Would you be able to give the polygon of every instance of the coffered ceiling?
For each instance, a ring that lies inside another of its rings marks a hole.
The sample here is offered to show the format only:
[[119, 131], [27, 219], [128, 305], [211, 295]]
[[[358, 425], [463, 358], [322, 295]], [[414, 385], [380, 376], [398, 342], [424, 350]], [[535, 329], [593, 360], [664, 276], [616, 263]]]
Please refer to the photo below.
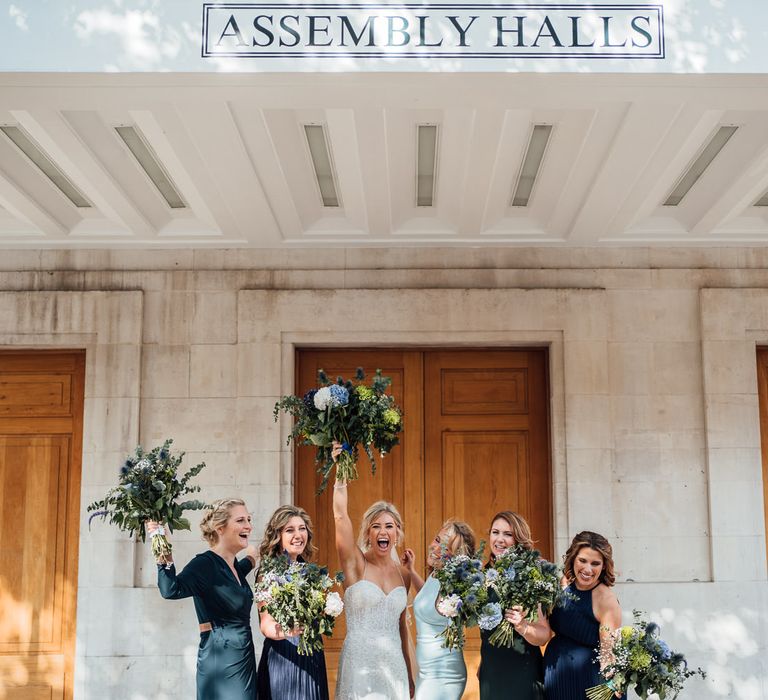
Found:
[[[17, 127], [84, 197], [86, 206], [75, 206], [6, 134], [0, 131], [0, 248], [308, 247], [499, 245], [613, 246], [618, 245], [759, 245], [768, 240], [768, 206], [755, 206], [768, 191], [768, 76], [465, 74], [296, 74], [228, 75], [156, 74], [13, 74], [0, 74], [0, 127]], [[417, 126], [438, 125], [433, 206], [417, 206]], [[533, 128], [536, 124], [553, 125], [527, 206], [512, 206], [512, 198]], [[308, 124], [323, 125], [340, 206], [324, 206], [304, 128]], [[132, 125], [181, 197], [182, 206], [171, 207], [116, 131]], [[739, 127], [677, 206], [663, 206], [670, 192], [721, 126]]]

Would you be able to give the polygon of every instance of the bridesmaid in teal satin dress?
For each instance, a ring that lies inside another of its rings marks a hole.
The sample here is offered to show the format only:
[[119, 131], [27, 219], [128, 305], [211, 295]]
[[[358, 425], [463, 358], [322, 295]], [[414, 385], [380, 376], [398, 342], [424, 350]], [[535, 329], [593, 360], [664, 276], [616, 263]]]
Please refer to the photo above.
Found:
[[[416, 656], [419, 669], [414, 700], [460, 700], [466, 685], [467, 673], [462, 651], [445, 649], [441, 646], [442, 638], [438, 636], [448, 626], [448, 619], [438, 613], [436, 607], [440, 584], [431, 573], [424, 582], [413, 569], [414, 555], [412, 550], [406, 550], [404, 560], [418, 592], [413, 604], [417, 630]], [[427, 562], [428, 570], [433, 571], [440, 563], [443, 549], [451, 554], [475, 554], [475, 536], [468, 524], [450, 519], [442, 527], [429, 547]]]

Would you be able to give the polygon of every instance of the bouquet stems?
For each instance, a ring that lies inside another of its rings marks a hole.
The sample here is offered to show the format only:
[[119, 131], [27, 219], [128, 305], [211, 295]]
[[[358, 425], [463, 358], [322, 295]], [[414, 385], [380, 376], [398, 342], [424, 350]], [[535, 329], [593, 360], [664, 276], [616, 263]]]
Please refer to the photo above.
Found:
[[512, 647], [514, 635], [514, 628], [511, 622], [504, 618], [494, 630], [489, 637], [489, 642], [495, 646], [502, 646], [507, 648]]
[[440, 635], [444, 640], [444, 647], [450, 650], [457, 649], [462, 649], [464, 645], [464, 632], [462, 626], [456, 626], [450, 623]]
[[168, 562], [171, 555], [172, 546], [167, 539], [164, 534], [156, 533], [151, 536], [151, 548], [154, 558], [158, 561]]
[[358, 479], [358, 473], [356, 464], [353, 453], [350, 451], [344, 450], [340, 454], [336, 463], [336, 480], [346, 483]]
[[586, 697], [590, 700], [609, 700], [614, 696], [616, 689], [611, 681], [603, 684], [586, 689]]

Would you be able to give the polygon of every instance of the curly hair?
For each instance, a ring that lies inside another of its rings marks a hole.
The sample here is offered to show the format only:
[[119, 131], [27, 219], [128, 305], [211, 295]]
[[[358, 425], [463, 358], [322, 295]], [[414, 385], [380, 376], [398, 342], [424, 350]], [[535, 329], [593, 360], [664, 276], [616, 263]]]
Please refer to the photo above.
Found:
[[603, 560], [603, 567], [598, 581], [608, 586], [613, 586], [616, 578], [615, 574], [612, 547], [606, 538], [600, 534], [589, 531], [582, 531], [574, 537], [564, 557], [564, 576], [569, 583], [573, 583], [575, 579], [574, 562], [577, 555], [584, 548], [590, 548], [598, 552]]
[[245, 506], [245, 502], [241, 499], [233, 498], [227, 498], [214, 501], [205, 511], [202, 519], [200, 523], [200, 527], [203, 537], [211, 547], [218, 543], [219, 537], [217, 529], [226, 525], [229, 520], [232, 508], [238, 506]]
[[283, 553], [281, 542], [283, 531], [292, 517], [301, 517], [307, 529], [307, 540], [302, 557], [305, 561], [311, 561], [317, 551], [313, 541], [313, 524], [309, 515], [303, 508], [293, 505], [281, 505], [271, 516], [265, 529], [264, 536], [259, 548], [259, 553], [261, 558], [269, 556], [278, 556]]
[[373, 523], [381, 514], [386, 513], [390, 515], [395, 521], [398, 533], [396, 544], [399, 546], [402, 542], [404, 535], [404, 529], [401, 515], [395, 506], [391, 503], [384, 501], [377, 501], [370, 506], [366, 511], [363, 516], [358, 537], [358, 545], [365, 553], [370, 547], [370, 543], [368, 539], [368, 533]]
[[[519, 514], [510, 510], [507, 510], [496, 513], [493, 517], [489, 529], [489, 534], [495, 521], [501, 519], [507, 522], [512, 532], [516, 545], [520, 545], [527, 549], [534, 549], [534, 544], [530, 527], [526, 520]], [[492, 561], [494, 556], [491, 551], [490, 558]]]

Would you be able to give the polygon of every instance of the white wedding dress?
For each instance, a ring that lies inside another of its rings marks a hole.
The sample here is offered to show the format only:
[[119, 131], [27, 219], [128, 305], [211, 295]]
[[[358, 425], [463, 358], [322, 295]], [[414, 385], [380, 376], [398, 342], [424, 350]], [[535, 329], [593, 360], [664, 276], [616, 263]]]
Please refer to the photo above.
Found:
[[407, 593], [404, 586], [399, 586], [385, 594], [378, 584], [362, 579], [347, 588], [344, 597], [347, 631], [340, 657], [335, 696], [335, 700], [409, 700], [408, 676], [402, 649], [399, 627], [400, 616], [407, 604]]

